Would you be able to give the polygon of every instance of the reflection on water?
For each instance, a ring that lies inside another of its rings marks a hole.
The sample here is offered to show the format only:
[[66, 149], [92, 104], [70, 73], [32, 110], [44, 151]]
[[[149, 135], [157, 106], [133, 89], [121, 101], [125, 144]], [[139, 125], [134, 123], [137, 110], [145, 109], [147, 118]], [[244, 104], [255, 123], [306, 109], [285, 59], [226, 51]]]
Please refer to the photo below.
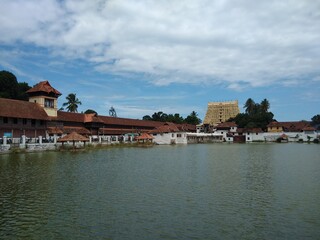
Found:
[[4, 155], [0, 155], [0, 239], [188, 239], [320, 239], [320, 145], [294, 144], [205, 144], [182, 146], [159, 146], [151, 148], [120, 148], [83, 152], [54, 152]]

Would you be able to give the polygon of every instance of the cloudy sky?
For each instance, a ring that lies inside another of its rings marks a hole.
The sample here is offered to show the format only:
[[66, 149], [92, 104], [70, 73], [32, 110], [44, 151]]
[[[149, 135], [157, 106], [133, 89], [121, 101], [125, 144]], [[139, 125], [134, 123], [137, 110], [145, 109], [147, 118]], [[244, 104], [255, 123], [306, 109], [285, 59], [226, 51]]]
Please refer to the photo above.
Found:
[[225, 0], [49, 0], [0, 0], [0, 70], [7, 70], [15, 74], [20, 82], [28, 82], [31, 86], [42, 80], [49, 80], [51, 85], [63, 93], [59, 100], [59, 107], [65, 101], [65, 97], [70, 93], [76, 93], [82, 104], [78, 110], [95, 109], [100, 115], [107, 115], [111, 105], [115, 108], [119, 117], [141, 118], [159, 111], [170, 113], [179, 113], [185, 117], [193, 111], [198, 112], [200, 119], [204, 118], [208, 102], [234, 100], [238, 100], [241, 112], [246, 100], [250, 97], [259, 102], [265, 98], [269, 100], [276, 119], [281, 121], [309, 119], [320, 112], [320, 0], [270, 0], [266, 1], [246, 0], [229, 1]]

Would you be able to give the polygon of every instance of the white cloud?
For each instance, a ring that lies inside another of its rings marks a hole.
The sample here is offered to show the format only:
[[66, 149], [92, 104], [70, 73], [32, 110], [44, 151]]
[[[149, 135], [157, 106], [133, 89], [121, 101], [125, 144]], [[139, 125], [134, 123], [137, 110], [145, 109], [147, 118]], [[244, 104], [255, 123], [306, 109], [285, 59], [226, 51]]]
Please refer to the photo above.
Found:
[[320, 39], [320, 2], [308, 0], [304, 1], [293, 0], [279, 1], [253, 1], [249, 0], [233, 1], [180, 0], [156, 1], [139, 0], [135, 1], [125, 0], [111, 0], [107, 1], [91, 0], [67, 0], [63, 1], [47, 0], [40, 1], [4, 0], [0, 12], [0, 25], [1, 29], [0, 43], [8, 45], [18, 42], [27, 43], [49, 48], [53, 54], [71, 58], [81, 58], [95, 64], [95, 69], [99, 71], [119, 74], [142, 73], [147, 74], [148, 80], [157, 85], [167, 85], [173, 83], [225, 83], [231, 89], [240, 90], [244, 84], [256, 87], [279, 83], [285, 85], [293, 81], [300, 83], [305, 81], [305, 76], [311, 73], [319, 75], [320, 51], [319, 45]]

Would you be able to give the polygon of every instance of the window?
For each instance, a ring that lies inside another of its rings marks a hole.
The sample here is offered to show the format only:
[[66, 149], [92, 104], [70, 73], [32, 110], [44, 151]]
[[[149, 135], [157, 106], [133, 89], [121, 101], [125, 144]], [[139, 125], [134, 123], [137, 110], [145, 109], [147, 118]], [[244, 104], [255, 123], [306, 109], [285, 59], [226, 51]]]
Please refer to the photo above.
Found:
[[40, 120], [40, 125], [44, 125], [44, 121], [42, 120]]
[[31, 119], [31, 125], [34, 126], [36, 125], [36, 120], [35, 119]]
[[8, 123], [8, 118], [6, 117], [3, 118], [3, 123]]
[[172, 134], [172, 137], [174, 137], [174, 134]]
[[13, 118], [13, 122], [14, 124], [18, 124], [18, 119], [17, 118]]
[[27, 119], [24, 118], [22, 122], [23, 122], [23, 125], [26, 125], [27, 123]]
[[181, 134], [177, 134], [177, 137], [180, 138], [183, 136]]
[[45, 101], [44, 106], [47, 108], [54, 108], [54, 100], [53, 99], [49, 99], [45, 98]]

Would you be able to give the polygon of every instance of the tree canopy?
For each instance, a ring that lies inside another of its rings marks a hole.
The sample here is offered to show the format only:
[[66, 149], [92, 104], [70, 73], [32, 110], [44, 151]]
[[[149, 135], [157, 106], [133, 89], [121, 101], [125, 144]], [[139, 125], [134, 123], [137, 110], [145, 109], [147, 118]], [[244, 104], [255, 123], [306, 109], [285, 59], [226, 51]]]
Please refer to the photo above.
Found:
[[81, 105], [82, 104], [80, 100], [76, 97], [76, 94], [72, 93], [70, 93], [66, 98], [67, 102], [63, 103], [64, 108], [66, 106], [68, 112], [78, 112], [77, 109], [78, 109], [78, 105]]
[[259, 128], [266, 129], [268, 124], [273, 121], [274, 114], [273, 113], [268, 111], [270, 107], [270, 102], [266, 99], [265, 99], [259, 104], [260, 103], [255, 103], [253, 99], [249, 98], [246, 102], [244, 106], [245, 110], [245, 113], [239, 113], [236, 117], [232, 118], [229, 119], [228, 122], [233, 121], [241, 128]]
[[96, 111], [91, 109], [88, 109], [83, 113], [88, 114], [93, 114], [91, 113], [97, 114], [97, 112]]
[[318, 131], [319, 129], [320, 131], [320, 114], [318, 114], [316, 115], [311, 118], [312, 122], [312, 125], [316, 127]]
[[16, 76], [12, 73], [8, 71], [2, 70], [4, 71], [0, 71], [0, 97], [3, 98], [22, 100], [28, 101], [28, 95], [27, 97], [26, 91], [30, 89], [31, 88], [27, 83], [23, 82], [18, 82]]
[[171, 122], [179, 124], [186, 123], [195, 125], [201, 123], [201, 119], [199, 118], [198, 117], [197, 113], [194, 111], [189, 115], [185, 118], [181, 117], [179, 113], [171, 114], [167, 114], [161, 111], [157, 112], [155, 112], [152, 116], [146, 115], [141, 119], [146, 120], [154, 121], [167, 122]]

